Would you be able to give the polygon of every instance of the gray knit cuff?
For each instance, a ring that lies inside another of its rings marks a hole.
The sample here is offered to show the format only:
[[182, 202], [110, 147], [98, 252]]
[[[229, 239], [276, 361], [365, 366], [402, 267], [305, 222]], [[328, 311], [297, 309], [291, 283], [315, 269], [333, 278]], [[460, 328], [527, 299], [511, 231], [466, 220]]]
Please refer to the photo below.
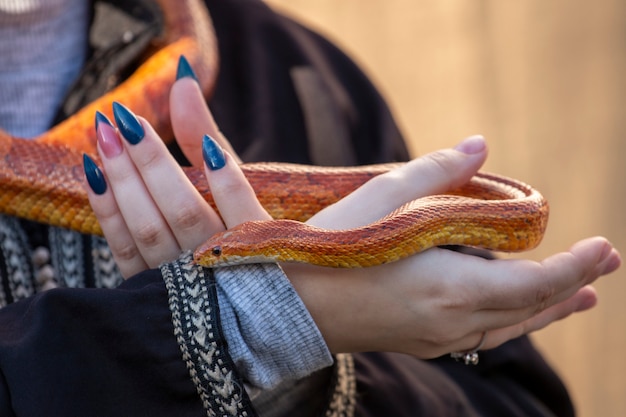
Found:
[[215, 274], [222, 326], [230, 354], [243, 378], [251, 385], [264, 389], [270, 389], [285, 380], [302, 378], [319, 369], [332, 365], [333, 359], [320, 332], [307, 309], [281, 268], [276, 264], [256, 264], [216, 269]]

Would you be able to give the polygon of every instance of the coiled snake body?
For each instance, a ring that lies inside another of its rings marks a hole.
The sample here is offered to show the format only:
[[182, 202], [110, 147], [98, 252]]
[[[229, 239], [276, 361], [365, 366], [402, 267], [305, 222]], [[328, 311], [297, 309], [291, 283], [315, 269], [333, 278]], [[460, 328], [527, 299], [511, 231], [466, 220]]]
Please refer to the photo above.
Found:
[[[547, 223], [548, 205], [538, 192], [521, 182], [490, 174], [480, 173], [464, 186], [446, 195], [426, 197], [409, 203], [377, 222], [363, 228], [339, 231], [326, 231], [312, 228], [302, 222], [321, 209], [337, 201], [373, 177], [391, 169], [395, 165], [380, 165], [350, 168], [327, 168], [268, 163], [243, 165], [243, 169], [262, 204], [277, 221], [249, 222], [213, 237], [197, 250], [194, 257], [197, 262], [209, 266], [249, 262], [297, 261], [336, 267], [370, 266], [394, 261], [437, 245], [469, 245], [504, 251], [518, 251], [533, 248], [541, 241]], [[162, 45], [128, 81], [34, 141], [15, 138], [0, 131], [0, 212], [6, 214], [92, 234], [102, 234], [86, 196], [82, 166], [82, 152], [95, 155], [93, 119], [95, 110], [108, 112], [113, 101], [123, 102], [149, 120], [164, 138], [171, 135], [167, 95], [175, 76], [177, 57], [183, 53], [198, 72], [206, 95], [213, 89], [217, 62], [215, 42], [206, 10], [197, 0], [178, 1], [160, 0], [166, 19], [166, 31]], [[208, 202], [212, 201], [203, 173], [198, 169], [186, 169], [186, 174]]]
[[[396, 260], [437, 245], [469, 245], [504, 251], [518, 251], [532, 248], [540, 242], [547, 223], [547, 204], [539, 193], [524, 183], [481, 172], [464, 186], [447, 195], [426, 197], [409, 203], [377, 222], [359, 229], [339, 231], [326, 231], [312, 228], [302, 222], [321, 209], [337, 201], [373, 177], [389, 170], [396, 165], [380, 165], [350, 168], [326, 168], [287, 164], [260, 163], [241, 166], [261, 202], [277, 221], [248, 222], [212, 238], [196, 251], [195, 261], [208, 266], [248, 262], [299, 261], [314, 264], [345, 267], [370, 266]], [[6, 214], [73, 229], [85, 233], [102, 234], [86, 197], [81, 153], [68, 148], [13, 138], [7, 135], [0, 135], [0, 211]], [[212, 201], [202, 170], [189, 168], [184, 171], [208, 202]]]

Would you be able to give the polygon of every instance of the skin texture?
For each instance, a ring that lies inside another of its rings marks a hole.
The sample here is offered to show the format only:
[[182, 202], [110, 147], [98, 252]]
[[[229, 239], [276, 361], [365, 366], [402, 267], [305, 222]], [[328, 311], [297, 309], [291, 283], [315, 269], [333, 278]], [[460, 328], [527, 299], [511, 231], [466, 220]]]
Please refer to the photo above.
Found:
[[[449, 352], [468, 350], [477, 345], [484, 331], [489, 331], [483, 348], [493, 348], [511, 339], [544, 327], [575, 312], [592, 308], [598, 299], [591, 285], [598, 277], [611, 273], [621, 265], [620, 255], [605, 238], [595, 237], [577, 242], [568, 249], [538, 262], [527, 260], [488, 260], [446, 250], [435, 248], [395, 263], [371, 268], [348, 270], [289, 264], [281, 265], [311, 313], [333, 353], [377, 350], [406, 352], [421, 358], [432, 358]], [[167, 153], [159, 138], [146, 121], [140, 119], [146, 131], [146, 137], [134, 147], [119, 137], [119, 154], [106, 156], [100, 143], [102, 165], [109, 187], [101, 196], [88, 190], [90, 201], [122, 271], [127, 276], [174, 258], [183, 249], [195, 248], [212, 234], [246, 221], [269, 219], [268, 215], [258, 202], [232, 154], [226, 151], [226, 165], [215, 171], [205, 170], [217, 206], [225, 215], [222, 220], [200, 197]], [[446, 191], [464, 184], [477, 172], [487, 157], [487, 148], [483, 138], [475, 136], [467, 139], [456, 146], [426, 155], [399, 169], [377, 177], [347, 197], [316, 214], [308, 222], [316, 226], [333, 229], [360, 226], [382, 217], [407, 200]], [[174, 83], [170, 99], [171, 103], [187, 102], [186, 112], [172, 112], [172, 123], [180, 143], [190, 156], [198, 152], [202, 135], [209, 134], [225, 149], [230, 149], [198, 94], [197, 85], [189, 78]], [[184, 128], [192, 120], [200, 131]]]

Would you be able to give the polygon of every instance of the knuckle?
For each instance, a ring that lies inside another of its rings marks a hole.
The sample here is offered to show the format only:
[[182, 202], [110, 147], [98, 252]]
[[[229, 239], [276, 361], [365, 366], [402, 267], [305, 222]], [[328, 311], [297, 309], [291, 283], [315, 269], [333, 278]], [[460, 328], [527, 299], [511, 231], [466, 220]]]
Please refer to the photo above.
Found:
[[407, 190], [406, 181], [407, 177], [404, 170], [400, 169], [396, 169], [377, 176], [369, 180], [366, 186], [372, 190], [375, 190], [379, 193], [384, 193], [384, 199], [393, 202], [397, 205], [407, 202], [412, 196], [408, 196], [406, 190]]
[[111, 244], [110, 248], [112, 253], [118, 264], [128, 263], [136, 258], [140, 255], [139, 251], [137, 247], [134, 243], [126, 242], [125, 243]]
[[399, 172], [399, 170], [393, 170], [386, 173], [377, 176], [369, 180], [370, 184], [372, 184], [375, 188], [383, 190], [388, 190], [389, 188], [397, 186], [400, 181], [402, 177]]
[[140, 170], [144, 169], [148, 170], [154, 167], [158, 167], [162, 165], [163, 155], [159, 148], [156, 146], [145, 146], [142, 150], [140, 156], [142, 157], [136, 161]]
[[237, 196], [248, 190], [248, 184], [244, 182], [240, 181], [236, 178], [232, 178], [232, 176], [228, 176], [217, 182], [211, 184], [211, 191], [214, 195], [227, 196]]
[[134, 231], [133, 235], [136, 241], [141, 245], [147, 247], [153, 247], [158, 246], [162, 239], [161, 239], [163, 232], [163, 226], [155, 222], [148, 222], [138, 226]]
[[446, 179], [450, 184], [452, 180], [451, 173], [453, 168], [449, 153], [445, 152], [444, 150], [440, 150], [427, 155], [424, 158], [425, 169], [427, 173], [427, 178], [441, 178]]
[[198, 206], [194, 204], [189, 205], [184, 205], [177, 210], [175, 212], [171, 225], [173, 230], [185, 231], [195, 229], [204, 219], [204, 211]]

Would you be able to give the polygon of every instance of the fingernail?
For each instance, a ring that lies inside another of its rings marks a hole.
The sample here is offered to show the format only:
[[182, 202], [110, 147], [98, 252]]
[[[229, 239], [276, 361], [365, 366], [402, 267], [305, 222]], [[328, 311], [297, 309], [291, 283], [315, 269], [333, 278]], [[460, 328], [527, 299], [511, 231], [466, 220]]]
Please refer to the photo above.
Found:
[[99, 167], [95, 163], [87, 154], [83, 154], [83, 166], [85, 175], [88, 183], [90, 187], [96, 195], [101, 195], [105, 193], [107, 189], [107, 184], [103, 174]]
[[96, 131], [100, 123], [104, 123], [110, 125], [108, 126], [113, 126], [111, 121], [108, 118], [108, 117], [99, 111], [96, 111], [95, 116], [95, 123]]
[[188, 61], [184, 55], [181, 55], [179, 58], [176, 77], [176, 81], [182, 78], [189, 77], [193, 79], [198, 83], [198, 79], [196, 75]]
[[621, 266], [621, 258], [619, 254], [609, 244], [608, 247], [607, 253], [602, 255], [601, 259], [605, 264], [603, 269], [602, 274], [608, 274], [613, 272]]
[[139, 143], [144, 138], [145, 132], [141, 124], [135, 115], [131, 111], [121, 104], [117, 102], [113, 102], [113, 112], [116, 123], [121, 134], [130, 144], [135, 145]]
[[596, 306], [597, 304], [597, 297], [591, 294], [588, 294], [587, 296], [582, 299], [576, 307], [576, 312], [579, 312], [588, 310]]
[[226, 162], [224, 153], [222, 149], [216, 141], [208, 135], [204, 135], [202, 145], [203, 157], [206, 164], [211, 170], [216, 170], [220, 169], [225, 166]]
[[112, 125], [101, 121], [97, 126], [96, 130], [98, 143], [101, 150], [105, 157], [112, 158], [122, 153], [123, 147], [118, 134]]
[[618, 255], [620, 254], [616, 254], [606, 266], [605, 269], [604, 273], [607, 274], [611, 273], [618, 269], [621, 265], [622, 261], [620, 256]]
[[484, 151], [486, 147], [486, 143], [484, 137], [480, 135], [475, 135], [469, 137], [465, 139], [455, 146], [456, 150], [469, 155], [479, 153]]

